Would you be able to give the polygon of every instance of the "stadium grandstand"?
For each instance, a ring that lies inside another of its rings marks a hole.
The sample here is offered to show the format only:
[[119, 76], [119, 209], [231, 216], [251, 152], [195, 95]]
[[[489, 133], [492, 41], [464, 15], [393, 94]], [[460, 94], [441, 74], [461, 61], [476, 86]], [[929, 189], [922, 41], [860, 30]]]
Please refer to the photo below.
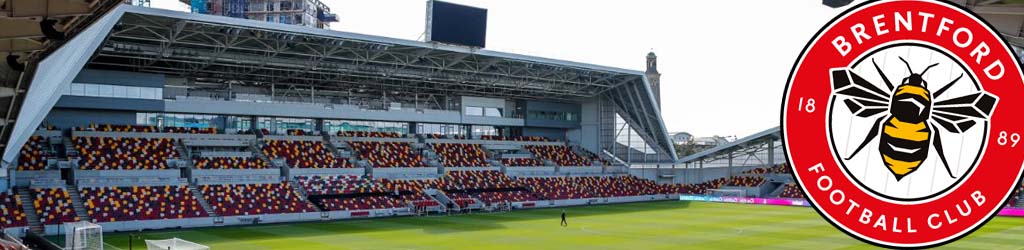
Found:
[[[7, 111], [2, 127], [3, 154], [0, 175], [1, 249], [24, 247], [19, 238], [38, 239], [35, 235], [59, 236], [67, 232], [66, 223], [83, 221], [100, 225], [104, 232], [134, 232], [146, 230], [184, 230], [269, 223], [316, 222], [366, 218], [486, 212], [680, 199], [685, 196], [731, 196], [804, 200], [786, 164], [777, 127], [685, 156], [678, 156], [662, 118], [656, 55], [648, 54], [646, 72], [438, 43], [407, 40], [321, 29], [322, 24], [299, 25], [213, 15], [219, 12], [186, 13], [97, 0], [78, 11], [61, 18], [63, 40], [41, 35], [1, 40], [12, 46], [30, 40], [40, 45], [26, 50], [4, 50], [17, 64], [3, 66], [5, 88], [0, 90], [0, 103]], [[1024, 206], [1020, 187], [1008, 206]]]
[[305, 221], [587, 204], [594, 203], [676, 199], [667, 193], [673, 186], [630, 175], [630, 165], [671, 165], [677, 158], [663, 123], [648, 72], [630, 70], [442, 44], [395, 39], [277, 23], [122, 5], [100, 15], [91, 25], [25, 72], [29, 90], [24, 96], [19, 119], [9, 131], [10, 146], [5, 152], [3, 202], [5, 228], [24, 228], [36, 234], [59, 234], [64, 222], [88, 221], [114, 231]]

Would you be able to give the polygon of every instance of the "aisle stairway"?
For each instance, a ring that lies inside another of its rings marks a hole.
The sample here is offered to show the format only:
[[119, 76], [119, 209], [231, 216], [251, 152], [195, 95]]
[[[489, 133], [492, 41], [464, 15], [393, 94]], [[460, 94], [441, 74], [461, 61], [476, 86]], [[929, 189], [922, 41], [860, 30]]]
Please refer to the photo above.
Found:
[[207, 213], [211, 217], [215, 217], [219, 216], [208, 202], [204, 197], [195, 184], [189, 182], [188, 188], [189, 190], [200, 205]]
[[68, 185], [67, 189], [66, 189], [71, 199], [71, 203], [74, 211], [80, 220], [93, 222], [91, 218], [88, 214], [86, 209], [84, 206], [84, 201], [81, 197], [78, 189], [76, 185]]
[[318, 212], [322, 211], [321, 209], [308, 198], [308, 193], [297, 183], [293, 181], [290, 180], [286, 182], [291, 186], [295, 193], [299, 195], [300, 196], [299, 198], [307, 203], [312, 207]]
[[29, 229], [33, 232], [38, 233], [42, 233], [44, 230], [43, 226], [41, 223], [39, 216], [36, 212], [34, 201], [34, 196], [31, 191], [28, 187], [17, 187], [15, 191], [19, 196], [22, 203], [22, 208], [25, 214], [28, 223]]

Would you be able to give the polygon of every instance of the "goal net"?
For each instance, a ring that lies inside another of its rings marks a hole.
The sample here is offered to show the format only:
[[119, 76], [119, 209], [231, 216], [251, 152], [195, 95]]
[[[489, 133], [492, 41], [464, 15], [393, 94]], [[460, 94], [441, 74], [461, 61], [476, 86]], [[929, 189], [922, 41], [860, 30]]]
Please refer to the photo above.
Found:
[[720, 197], [745, 197], [746, 195], [746, 191], [741, 189], [707, 189], [708, 195]]
[[207, 246], [184, 240], [177, 238], [171, 238], [173, 239], [159, 240], [145, 240], [147, 246], [147, 250], [207, 250], [211, 249]]
[[99, 225], [85, 221], [64, 223], [64, 229], [66, 236], [65, 240], [66, 250], [103, 250], [103, 234], [102, 227]]

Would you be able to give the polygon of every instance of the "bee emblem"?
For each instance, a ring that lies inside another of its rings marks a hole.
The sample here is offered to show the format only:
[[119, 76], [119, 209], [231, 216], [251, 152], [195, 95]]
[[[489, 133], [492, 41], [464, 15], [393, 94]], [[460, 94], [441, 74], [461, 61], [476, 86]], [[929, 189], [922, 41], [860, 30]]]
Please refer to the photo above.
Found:
[[915, 73], [908, 62], [901, 57], [899, 58], [911, 73], [895, 86], [872, 58], [872, 63], [889, 91], [884, 91], [847, 68], [836, 68], [831, 70], [831, 81], [834, 95], [857, 117], [864, 118], [878, 117], [862, 142], [845, 160], [850, 160], [864, 149], [875, 137], [879, 137], [878, 150], [886, 167], [898, 181], [917, 170], [928, 156], [930, 147], [934, 147], [936, 153], [950, 178], [955, 178], [945, 156], [938, 127], [950, 133], [958, 134], [969, 130], [981, 120], [987, 120], [996, 104], [996, 97], [983, 91], [948, 99], [941, 99], [944, 92], [963, 78], [963, 74], [946, 83], [933, 93], [929, 89], [928, 83], [923, 77], [927, 71], [939, 63], [930, 65], [919, 73]]

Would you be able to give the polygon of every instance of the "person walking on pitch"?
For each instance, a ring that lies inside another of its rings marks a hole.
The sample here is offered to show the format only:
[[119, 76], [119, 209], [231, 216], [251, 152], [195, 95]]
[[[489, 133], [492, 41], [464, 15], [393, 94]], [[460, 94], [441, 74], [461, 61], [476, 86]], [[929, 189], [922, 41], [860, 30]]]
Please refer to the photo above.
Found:
[[566, 214], [565, 210], [563, 208], [561, 215], [561, 223], [560, 223], [562, 227], [567, 227]]

